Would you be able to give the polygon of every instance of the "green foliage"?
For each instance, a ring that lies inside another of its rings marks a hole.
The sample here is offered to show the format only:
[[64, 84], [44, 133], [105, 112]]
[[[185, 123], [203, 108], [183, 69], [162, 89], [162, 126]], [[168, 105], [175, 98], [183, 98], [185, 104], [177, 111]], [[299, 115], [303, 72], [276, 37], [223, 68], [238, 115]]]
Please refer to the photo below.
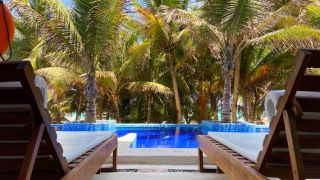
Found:
[[293, 26], [283, 29], [278, 30], [270, 33], [265, 34], [265, 35], [255, 39], [251, 39], [251, 43], [259, 43], [263, 45], [267, 45], [271, 46], [276, 50], [280, 51], [291, 50], [298, 48], [296, 47], [307, 48], [315, 48], [319, 47], [320, 34], [320, 30], [316, 29], [307, 26], [301, 25], [303, 26]]
[[[291, 69], [293, 56], [298, 48], [319, 48], [320, 37], [319, 2], [276, 0], [269, 1], [243, 0], [201, 0], [201, 7], [188, 7], [189, 0], [158, 0], [130, 1], [130, 9], [135, 10], [134, 17], [123, 13], [124, 0], [74, 0], [73, 6], [67, 8], [60, 0], [14, 0], [10, 4], [15, 16], [16, 36], [13, 43], [14, 59], [29, 60], [36, 70], [36, 74], [45, 78], [49, 85], [50, 91], [49, 109], [55, 121], [60, 122], [67, 113], [76, 112], [78, 116], [85, 111], [88, 99], [89, 85], [96, 90], [96, 108], [98, 118], [113, 118], [123, 122], [149, 122], [160, 123], [164, 121], [175, 123], [177, 115], [172, 72], [174, 72], [184, 121], [188, 123], [201, 120], [200, 117], [204, 117], [217, 119], [218, 103], [224, 92], [224, 77], [227, 67], [235, 77], [233, 65], [236, 59], [241, 59], [239, 92], [244, 105], [244, 112], [247, 120], [254, 121], [262, 119], [264, 95], [270, 90], [282, 88]], [[309, 73], [319, 73], [317, 69], [310, 69]]]
[[314, 5], [309, 5], [308, 7], [307, 5], [307, 10], [306, 15], [307, 13], [307, 19], [311, 25], [312, 24], [315, 27], [319, 29], [320, 27], [320, 6]]

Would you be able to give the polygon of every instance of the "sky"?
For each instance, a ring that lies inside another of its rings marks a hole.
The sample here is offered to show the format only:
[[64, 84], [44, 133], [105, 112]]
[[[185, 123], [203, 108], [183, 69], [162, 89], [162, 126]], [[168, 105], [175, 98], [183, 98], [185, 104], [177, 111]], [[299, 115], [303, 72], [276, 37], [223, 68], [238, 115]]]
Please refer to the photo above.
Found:
[[73, 0], [62, 0], [65, 4], [69, 6], [70, 5], [72, 5]]

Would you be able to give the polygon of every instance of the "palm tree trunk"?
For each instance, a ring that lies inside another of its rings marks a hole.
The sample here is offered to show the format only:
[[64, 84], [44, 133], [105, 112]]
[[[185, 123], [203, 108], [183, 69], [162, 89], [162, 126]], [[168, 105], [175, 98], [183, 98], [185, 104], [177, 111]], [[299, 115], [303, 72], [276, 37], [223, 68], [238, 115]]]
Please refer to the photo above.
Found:
[[247, 122], [249, 119], [249, 115], [248, 104], [248, 102], [249, 104], [247, 95], [244, 95], [243, 97], [244, 111], [244, 118]]
[[201, 120], [204, 120], [208, 118], [206, 118], [207, 104], [207, 99], [205, 91], [205, 85], [204, 81], [200, 80], [202, 81], [199, 81], [199, 110], [200, 108], [199, 121], [197, 122], [201, 122]]
[[217, 112], [218, 104], [216, 95], [213, 94], [213, 92], [210, 96], [211, 108], [212, 113], [212, 117], [214, 120], [218, 120], [218, 116]]
[[232, 83], [232, 79], [233, 61], [233, 52], [232, 47], [229, 47], [226, 49], [225, 58], [222, 65], [224, 81], [224, 88], [222, 102], [222, 122], [226, 122], [227, 123], [231, 122], [231, 101]]
[[234, 72], [234, 83], [232, 99], [232, 121], [237, 121], [237, 105], [239, 93], [239, 84], [240, 78], [241, 62], [241, 56], [240, 56], [236, 59], [235, 63]]
[[148, 124], [151, 123], [152, 113], [152, 107], [153, 99], [152, 94], [148, 93], [147, 96], [147, 107], [148, 105], [147, 110], [147, 122]]
[[104, 100], [104, 96], [100, 97], [102, 98], [99, 98], [99, 103], [97, 103], [97, 109], [96, 107], [97, 111], [97, 117], [100, 121], [101, 120], [104, 118], [102, 117], [103, 113]]
[[86, 122], [95, 122], [96, 120], [96, 103], [97, 91], [96, 82], [95, 71], [95, 67], [94, 62], [91, 62], [89, 70], [89, 74], [87, 82], [87, 89], [86, 95], [87, 99], [86, 112]]
[[251, 122], [253, 118], [252, 119], [253, 115], [252, 100], [253, 100], [250, 96], [248, 99], [248, 104], [247, 102], [248, 106], [248, 109], [247, 107], [248, 111], [248, 121]]
[[140, 122], [144, 122], [144, 120], [142, 120], [143, 116], [141, 112], [142, 112], [142, 107], [141, 103], [138, 103], [136, 111], [137, 111], [137, 121]]
[[177, 124], [181, 124], [182, 122], [182, 116], [180, 100], [178, 88], [176, 77], [176, 71], [173, 64], [173, 60], [172, 53], [167, 53], [167, 59], [169, 63], [170, 67], [171, 75], [173, 86], [175, 101], [177, 116]]
[[79, 90], [79, 100], [77, 105], [76, 120], [77, 121], [79, 121], [80, 120], [81, 112], [83, 101], [83, 95], [82, 90]]
[[188, 113], [188, 111], [184, 111], [184, 117], [187, 124], [190, 124], [190, 119]]
[[119, 108], [119, 97], [116, 95], [112, 95], [113, 101], [115, 106], [116, 114], [116, 119], [117, 123], [121, 123], [120, 106]]

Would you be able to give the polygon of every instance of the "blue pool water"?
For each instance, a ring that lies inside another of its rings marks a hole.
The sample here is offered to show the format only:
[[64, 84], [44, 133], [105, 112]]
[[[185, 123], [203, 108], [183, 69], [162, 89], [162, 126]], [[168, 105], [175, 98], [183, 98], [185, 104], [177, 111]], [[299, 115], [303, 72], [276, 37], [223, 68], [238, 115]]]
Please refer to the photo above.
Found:
[[207, 134], [209, 131], [224, 132], [249, 132], [253, 133], [264, 132], [268, 132], [269, 130], [268, 126], [264, 125], [256, 125], [248, 123], [235, 123], [225, 124], [217, 122], [209, 121], [204, 121], [200, 124], [185, 124], [181, 125], [173, 124], [118, 124], [114, 121], [104, 121], [106, 122], [94, 123], [71, 123], [55, 125], [51, 125], [57, 130], [62, 131], [112, 131], [116, 133], [120, 138], [130, 133], [135, 133], [137, 136], [136, 140], [131, 144], [130, 148], [197, 148], [198, 146], [196, 139], [197, 135]]
[[136, 133], [137, 137], [135, 141], [131, 144], [131, 148], [197, 148], [198, 146], [196, 139], [197, 135], [201, 135], [202, 133], [198, 125], [180, 126], [163, 127], [165, 126], [151, 127], [146, 126], [138, 127], [124, 127], [118, 126], [116, 132], [119, 137], [125, 136], [129, 133]]

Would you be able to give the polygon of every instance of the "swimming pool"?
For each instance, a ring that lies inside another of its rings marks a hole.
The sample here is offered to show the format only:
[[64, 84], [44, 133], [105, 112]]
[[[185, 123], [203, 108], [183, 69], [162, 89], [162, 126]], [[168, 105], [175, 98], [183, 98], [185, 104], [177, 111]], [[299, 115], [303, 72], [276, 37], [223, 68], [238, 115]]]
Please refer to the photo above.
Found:
[[119, 137], [122, 137], [130, 133], [136, 133], [137, 137], [135, 141], [131, 144], [130, 148], [197, 148], [198, 144], [196, 139], [197, 135], [203, 134], [198, 125], [186, 125], [182, 126], [172, 125], [163, 126], [159, 125], [151, 126], [142, 125], [134, 127], [125, 125], [118, 125], [116, 132]]
[[180, 125], [174, 124], [118, 124], [114, 121], [104, 121], [106, 122], [94, 123], [69, 123], [56, 125], [52, 125], [56, 130], [65, 131], [112, 131], [116, 133], [120, 138], [130, 133], [136, 133], [136, 139], [131, 143], [130, 148], [197, 148], [198, 144], [196, 139], [197, 135], [207, 134], [209, 131], [224, 132], [269, 132], [268, 126], [264, 125], [264, 126], [247, 123], [233, 123], [225, 124], [217, 122], [209, 121], [204, 121], [200, 124], [184, 124]]

